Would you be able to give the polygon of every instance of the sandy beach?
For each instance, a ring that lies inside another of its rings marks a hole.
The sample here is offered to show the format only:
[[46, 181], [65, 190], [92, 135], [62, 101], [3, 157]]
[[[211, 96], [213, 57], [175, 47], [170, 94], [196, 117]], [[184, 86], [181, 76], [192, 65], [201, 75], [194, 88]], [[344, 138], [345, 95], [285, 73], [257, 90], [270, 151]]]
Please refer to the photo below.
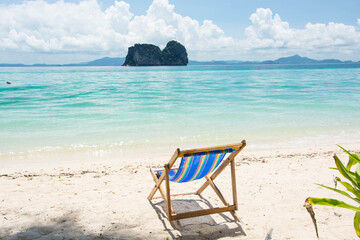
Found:
[[[272, 239], [316, 239], [314, 228], [309, 215], [303, 206], [304, 201], [308, 196], [342, 198], [337, 194], [313, 184], [318, 183], [334, 186], [333, 178], [340, 175], [335, 171], [328, 168], [334, 166], [333, 156], [335, 152], [345, 160], [347, 155], [335, 146], [304, 149], [244, 150], [236, 159], [236, 172], [239, 207], [237, 213], [242, 222], [234, 222], [230, 214], [215, 214], [180, 221], [180, 230], [168, 221], [165, 214], [166, 209], [162, 198], [155, 199], [150, 203], [146, 198], [154, 184], [148, 166], [161, 166], [170, 159], [171, 153], [148, 159], [141, 163], [137, 161], [112, 161], [101, 163], [90, 162], [74, 163], [69, 162], [53, 164], [18, 166], [14, 168], [1, 168], [0, 177], [0, 239], [177, 239], [263, 239], [272, 230]], [[353, 227], [353, 212], [338, 208], [314, 206], [319, 229], [320, 239], [357, 239]], [[202, 196], [187, 196], [186, 201], [181, 201], [183, 197], [177, 197], [173, 199], [174, 208], [176, 212], [222, 205], [220, 201], [211, 189], [207, 189]], [[228, 168], [215, 181], [227, 199], [231, 201], [230, 172]], [[172, 193], [190, 192], [204, 181], [200, 180], [192, 184], [171, 184]], [[353, 151], [360, 151], [360, 145], [346, 146]]]

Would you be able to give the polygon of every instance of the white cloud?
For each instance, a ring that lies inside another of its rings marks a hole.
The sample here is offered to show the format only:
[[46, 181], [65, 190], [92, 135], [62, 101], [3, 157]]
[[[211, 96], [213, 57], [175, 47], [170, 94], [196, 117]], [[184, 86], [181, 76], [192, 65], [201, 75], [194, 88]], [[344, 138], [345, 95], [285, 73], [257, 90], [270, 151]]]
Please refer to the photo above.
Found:
[[49, 4], [42, 0], [24, 2], [22, 5], [12, 5], [0, 7], [0, 37], [1, 35], [0, 47], [4, 49], [4, 42], [10, 42], [18, 51], [41, 51], [45, 52], [54, 51], [82, 51], [92, 49], [97, 49], [106, 48], [106, 41], [104, 42], [104, 36], [108, 35], [108, 22], [106, 22], [103, 13], [95, 0], [83, 1], [78, 4], [66, 3], [59, 1], [53, 4]]
[[282, 55], [298, 53], [303, 55], [317, 57], [340, 57], [346, 55], [350, 56], [360, 50], [360, 32], [357, 32], [354, 26], [345, 25], [341, 23], [315, 24], [309, 23], [302, 29], [291, 28], [287, 22], [281, 20], [278, 14], [274, 15], [270, 9], [259, 8], [256, 12], [250, 16], [252, 24], [245, 29], [246, 39], [240, 40], [247, 52], [255, 51], [264, 53], [265, 51], [269, 56], [275, 53]]
[[133, 42], [148, 42], [164, 46], [165, 43], [171, 39], [176, 39], [185, 45], [190, 54], [196, 54], [197, 52], [208, 51], [212, 51], [214, 48], [219, 49], [230, 46], [229, 44], [234, 45], [234, 40], [230, 37], [226, 36], [222, 29], [209, 20], [206, 20], [200, 23], [198, 21], [186, 16], [182, 16], [174, 12], [174, 5], [169, 4], [168, 0], [154, 0], [152, 4], [147, 11], [146, 15], [142, 16], [136, 16], [130, 24], [129, 29], [129, 36]]
[[360, 37], [360, 33], [356, 31], [354, 26], [349, 26], [339, 23], [335, 23], [331, 22], [328, 24], [314, 24], [308, 23], [303, 30], [297, 30], [296, 34], [296, 38], [292, 42], [293, 45], [298, 46], [303, 46], [309, 49], [312, 49], [328, 47], [337, 47], [335, 48], [342, 47], [356, 46], [360, 43], [359, 41]]
[[357, 19], [357, 24], [360, 25], [360, 19]]
[[115, 2], [114, 6], [110, 6], [109, 8], [105, 10], [105, 20], [109, 22], [110, 23], [112, 28], [117, 32], [122, 34], [126, 34], [127, 33], [129, 29], [128, 28], [131, 20], [134, 14], [129, 11], [130, 5], [124, 2]]
[[113, 5], [103, 11], [96, 0], [84, 0], [77, 4], [65, 2], [61, 0], [51, 4], [41, 0], [27, 1], [22, 4], [0, 5], [0, 49], [4, 51], [13, 50], [27, 52], [66, 52], [75, 54], [87, 52], [109, 54], [115, 52], [117, 56], [125, 56], [128, 47], [136, 43], [150, 43], [163, 46], [170, 40], [175, 39], [183, 43], [187, 48], [189, 52], [206, 51], [225, 47], [234, 41], [231, 37], [226, 37], [223, 31], [209, 20], [200, 23], [196, 20], [182, 16], [174, 12], [174, 5], [169, 4], [168, 0], [154, 0], [145, 15], [137, 16], [130, 12], [130, 7], [128, 3], [121, 1], [115, 1]]
[[[310, 57], [327, 58], [333, 57], [342, 58], [356, 58], [360, 53], [360, 34], [355, 27], [338, 23], [318, 24], [309, 23], [301, 29], [291, 28], [289, 23], [282, 20], [278, 14], [274, 14], [270, 9], [259, 8], [250, 17], [251, 25], [245, 28], [245, 39], [235, 39], [225, 34], [223, 30], [210, 20], [198, 21], [190, 17], [181, 15], [175, 12], [175, 5], [169, 4], [169, 0], [154, 0], [144, 15], [135, 16], [130, 10], [130, 5], [123, 1], [115, 1], [113, 5], [103, 11], [96, 0], [84, 0], [77, 3], [71, 3], [60, 0], [53, 3], [48, 3], [43, 0], [25, 1], [21, 4], [0, 5], [0, 50], [2, 54], [0, 61], [4, 61], [5, 56], [16, 56], [20, 53], [27, 53], [32, 56], [37, 53], [50, 56], [54, 53], [60, 55], [68, 55], [67, 62], [70, 56], [83, 56], [85, 61], [89, 59], [89, 55], [98, 56], [125, 56], [128, 47], [136, 43], [151, 43], [163, 47], [169, 40], [176, 39], [185, 45], [188, 51], [190, 59], [198, 60], [235, 59], [248, 60], [273, 59], [280, 56], [288, 56], [292, 54], [298, 54]], [[360, 18], [356, 21], [360, 26]]]
[[247, 37], [247, 43], [249, 48], [270, 48], [285, 47], [290, 40], [294, 37], [294, 31], [290, 28], [288, 23], [281, 20], [279, 15], [277, 13], [273, 18], [273, 14], [270, 9], [265, 9], [259, 8], [255, 13], [250, 16], [251, 23], [253, 24], [245, 29], [245, 33]]

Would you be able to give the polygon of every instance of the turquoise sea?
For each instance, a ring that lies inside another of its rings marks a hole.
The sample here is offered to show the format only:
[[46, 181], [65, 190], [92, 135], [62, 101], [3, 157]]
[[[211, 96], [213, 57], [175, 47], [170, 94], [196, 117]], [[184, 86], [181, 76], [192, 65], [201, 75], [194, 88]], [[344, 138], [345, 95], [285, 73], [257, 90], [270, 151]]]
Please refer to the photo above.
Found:
[[322, 144], [355, 143], [360, 142], [360, 68], [336, 68], [324, 65], [317, 67], [304, 65], [295, 67], [231, 66], [144, 67], [44, 67], [0, 68], [0, 160], [42, 151], [76, 151], [80, 149], [87, 149], [94, 152], [103, 151], [120, 151], [127, 148], [143, 149], [169, 145], [175, 147], [190, 146], [194, 147], [240, 141], [245, 138], [251, 147], [292, 146], [310, 146]]

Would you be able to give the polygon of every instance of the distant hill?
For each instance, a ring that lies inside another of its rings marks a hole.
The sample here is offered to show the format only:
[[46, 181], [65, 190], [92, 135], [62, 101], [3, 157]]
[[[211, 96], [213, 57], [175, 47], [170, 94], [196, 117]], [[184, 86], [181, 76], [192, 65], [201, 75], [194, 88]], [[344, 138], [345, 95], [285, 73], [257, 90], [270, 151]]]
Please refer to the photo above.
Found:
[[[302, 57], [298, 55], [293, 56], [280, 58], [275, 60], [257, 61], [239, 61], [235, 60], [221, 61], [195, 61], [189, 60], [188, 65], [235, 65], [270, 64], [286, 64], [290, 65], [313, 64], [343, 64], [345, 65], [350, 64], [354, 64], [357, 66], [360, 62], [346, 61], [342, 61], [335, 59], [316, 60], [306, 57]], [[0, 63], [0, 67], [58, 67], [81, 66], [121, 66], [125, 63], [125, 58], [117, 58], [103, 57], [105, 58], [97, 59], [89, 62], [66, 64], [36, 64], [30, 65], [20, 64], [14, 64]]]
[[294, 55], [294, 56], [280, 58], [276, 60], [268, 62], [271, 64], [304, 64], [321, 63], [342, 63], [342, 61], [334, 59], [318, 60], [311, 59], [306, 57], [302, 57], [298, 55]]
[[125, 59], [126, 58], [117, 58], [103, 57], [105, 58], [98, 59], [88, 62], [79, 63], [61, 64], [34, 64], [30, 65], [20, 64], [12, 64], [0, 63], [0, 67], [59, 67], [78, 66], [120, 66], [124, 63]]
[[126, 58], [114, 58], [107, 57], [103, 58], [92, 61], [86, 63], [82, 63], [85, 64], [82, 66], [120, 66], [124, 63], [125, 59]]
[[276, 60], [272, 61], [267, 61], [262, 63], [277, 64], [306, 64], [317, 63], [320, 61], [312, 59], [306, 57], [302, 57], [298, 55], [294, 55], [294, 56], [280, 58]]
[[292, 55], [294, 56], [280, 58], [275, 60], [257, 61], [238, 61], [234, 60], [230, 61], [189, 61], [189, 65], [222, 65], [253, 64], [305, 64], [330, 64], [343, 63], [347, 64], [360, 63], [360, 60], [359, 62], [347, 61], [342, 61], [335, 59], [316, 60], [305, 57], [302, 57], [298, 55]]

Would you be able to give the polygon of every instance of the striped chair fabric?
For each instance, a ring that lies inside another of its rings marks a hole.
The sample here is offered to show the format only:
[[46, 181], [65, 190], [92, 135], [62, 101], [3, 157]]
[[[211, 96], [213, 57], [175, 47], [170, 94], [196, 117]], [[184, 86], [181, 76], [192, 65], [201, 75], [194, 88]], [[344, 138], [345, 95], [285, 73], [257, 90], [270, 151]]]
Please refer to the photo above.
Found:
[[[229, 147], [228, 149], [203, 152], [183, 155], [180, 165], [178, 169], [170, 169], [169, 174], [169, 180], [173, 182], [187, 182], [203, 178], [205, 176], [210, 173], [214, 171], [224, 158], [226, 154], [237, 151]], [[164, 171], [157, 171], [158, 179]]]

